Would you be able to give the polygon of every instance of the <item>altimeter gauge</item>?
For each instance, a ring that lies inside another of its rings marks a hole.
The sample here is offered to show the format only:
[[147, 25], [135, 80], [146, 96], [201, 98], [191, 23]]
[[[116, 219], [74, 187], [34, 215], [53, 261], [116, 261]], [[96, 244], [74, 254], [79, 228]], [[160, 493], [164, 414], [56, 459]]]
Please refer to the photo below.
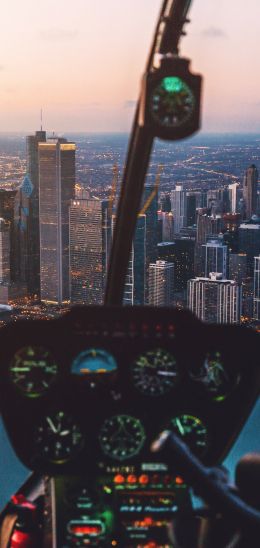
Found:
[[41, 424], [37, 428], [35, 436], [35, 444], [37, 456], [44, 458], [49, 461], [58, 464], [64, 463], [76, 456], [83, 446], [83, 435], [78, 425], [71, 416], [63, 411], [58, 411], [58, 412], [46, 415]]
[[177, 363], [175, 357], [169, 352], [160, 348], [147, 351], [139, 356], [134, 362], [132, 366], [132, 375], [135, 388], [144, 395], [149, 396], [162, 396], [169, 392], [176, 384], [178, 377]]
[[195, 372], [191, 371], [190, 375], [192, 379], [202, 384], [210, 396], [216, 401], [221, 401], [225, 399], [239, 383], [240, 375], [237, 371], [228, 369], [222, 354], [220, 351], [212, 351], [208, 352], [201, 367], [197, 370]]
[[20, 349], [15, 353], [9, 368], [9, 373], [13, 384], [27, 397], [38, 397], [48, 390], [50, 385], [56, 377], [58, 370], [58, 366], [49, 350], [44, 347], [30, 345]]
[[113, 459], [121, 461], [132, 458], [140, 452], [144, 444], [146, 438], [143, 426], [140, 420], [132, 416], [124, 415], [115, 415], [105, 420], [101, 428], [99, 438], [100, 445], [105, 455]]

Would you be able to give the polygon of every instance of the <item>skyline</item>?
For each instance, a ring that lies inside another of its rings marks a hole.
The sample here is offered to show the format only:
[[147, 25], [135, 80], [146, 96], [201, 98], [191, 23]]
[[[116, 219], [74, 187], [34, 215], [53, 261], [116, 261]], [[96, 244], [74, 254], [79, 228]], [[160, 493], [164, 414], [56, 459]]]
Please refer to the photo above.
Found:
[[[28, 132], [40, 126], [40, 109], [43, 108], [43, 125], [48, 131], [67, 132], [129, 132], [139, 91], [139, 85], [161, 4], [161, 0], [142, 0], [141, 7], [137, 0], [122, 3], [118, 0], [112, 0], [105, 4], [99, 2], [94, 4], [89, 0], [75, 0], [72, 10], [60, 9], [62, 3], [48, 0], [41, 7], [41, 13], [33, 0], [25, 0], [22, 4], [17, 0], [13, 0], [2, 8], [2, 20], [0, 68], [0, 131]], [[212, 0], [210, 5], [204, 0], [194, 0], [190, 13], [191, 24], [186, 26], [188, 35], [181, 42], [180, 54], [192, 58], [191, 70], [204, 74], [202, 132], [257, 132], [260, 118], [260, 104], [258, 96], [260, 60], [256, 56], [258, 37], [257, 21], [260, 15], [260, 6], [257, 0], [250, 0], [250, 11], [243, 9], [242, 0], [230, 0], [227, 6], [224, 0]]]

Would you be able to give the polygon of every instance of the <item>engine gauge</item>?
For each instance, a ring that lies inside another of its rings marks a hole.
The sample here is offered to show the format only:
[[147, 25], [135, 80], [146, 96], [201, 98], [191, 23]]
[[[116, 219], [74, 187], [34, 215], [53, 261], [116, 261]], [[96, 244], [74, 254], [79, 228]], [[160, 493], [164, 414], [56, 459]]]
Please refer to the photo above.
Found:
[[217, 351], [211, 351], [206, 356], [202, 366], [196, 373], [191, 372], [191, 376], [194, 380], [203, 384], [206, 390], [214, 400], [219, 401], [224, 400], [238, 383], [241, 376], [235, 371], [231, 371], [227, 369], [221, 352]]
[[141, 450], [144, 444], [146, 436], [143, 426], [140, 420], [132, 416], [124, 415], [115, 415], [105, 421], [100, 431], [99, 438], [100, 445], [105, 455], [113, 459], [121, 461], [131, 458], [138, 454]]
[[78, 425], [71, 416], [62, 411], [59, 411], [55, 413], [46, 415], [42, 423], [38, 426], [35, 437], [35, 443], [37, 455], [44, 458], [49, 461], [57, 464], [61, 464], [73, 459], [83, 446], [83, 435]]
[[109, 374], [113, 373], [117, 370], [117, 366], [116, 362], [114, 358], [110, 353], [103, 349], [97, 348], [89, 348], [89, 349], [82, 351], [74, 360], [71, 367], [71, 373], [84, 376], [84, 375], [103, 374]]
[[148, 351], [140, 355], [134, 362], [132, 366], [132, 374], [134, 385], [138, 391], [147, 396], [162, 396], [169, 392], [175, 385], [178, 377], [178, 373], [176, 361], [173, 355], [161, 348], [156, 348], [158, 349]]
[[169, 76], [163, 78], [155, 88], [152, 93], [150, 107], [152, 116], [156, 122], [165, 127], [179, 127], [186, 123], [192, 117], [195, 106], [195, 98], [193, 93], [189, 86], [179, 77], [175, 76]]
[[170, 425], [171, 429], [180, 436], [183, 440], [195, 454], [199, 456], [203, 456], [206, 451], [208, 446], [207, 435], [207, 428], [199, 418], [187, 414], [183, 414], [173, 418]]
[[53, 357], [48, 349], [40, 346], [27, 346], [18, 350], [15, 354], [9, 368], [9, 373], [12, 381], [17, 388], [27, 397], [38, 397], [48, 390], [49, 387], [57, 375], [58, 367]]

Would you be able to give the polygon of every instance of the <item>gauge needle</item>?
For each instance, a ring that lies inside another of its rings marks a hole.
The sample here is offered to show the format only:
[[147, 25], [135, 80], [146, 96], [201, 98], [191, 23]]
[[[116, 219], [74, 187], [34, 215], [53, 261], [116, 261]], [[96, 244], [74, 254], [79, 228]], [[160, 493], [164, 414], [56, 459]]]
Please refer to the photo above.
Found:
[[65, 430], [59, 433], [60, 436], [64, 436], [69, 435], [70, 431], [69, 430]]
[[158, 375], [165, 376], [176, 376], [176, 373], [175, 372], [171, 372], [163, 371], [158, 370], [157, 373]]
[[185, 435], [185, 431], [181, 423], [180, 419], [177, 418], [176, 420], [176, 424], [181, 435], [183, 436]]
[[58, 431], [54, 424], [53, 423], [50, 417], [47, 417], [47, 421], [51, 429], [54, 433], [58, 433]]

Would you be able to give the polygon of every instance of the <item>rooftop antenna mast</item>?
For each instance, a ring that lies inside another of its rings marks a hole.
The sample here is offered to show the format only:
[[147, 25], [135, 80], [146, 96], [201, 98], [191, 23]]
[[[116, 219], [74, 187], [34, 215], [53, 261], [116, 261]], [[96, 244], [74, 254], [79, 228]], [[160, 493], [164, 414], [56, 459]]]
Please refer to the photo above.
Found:
[[[137, 105], [130, 139], [117, 212], [115, 229], [112, 246], [106, 287], [105, 304], [114, 305], [122, 304], [125, 280], [131, 248], [135, 230], [137, 216], [139, 212], [143, 189], [154, 139], [154, 135], [146, 123], [140, 123], [142, 113], [143, 97], [141, 92]], [[161, 8], [145, 70], [145, 76], [156, 73], [156, 57], [178, 57], [180, 37], [185, 34], [183, 27], [188, 21], [187, 16], [192, 0], [164, 0]]]
[[43, 124], [42, 125], [43, 119], [43, 111], [41, 106], [40, 115], [41, 126], [41, 130], [42, 132], [42, 128]]

